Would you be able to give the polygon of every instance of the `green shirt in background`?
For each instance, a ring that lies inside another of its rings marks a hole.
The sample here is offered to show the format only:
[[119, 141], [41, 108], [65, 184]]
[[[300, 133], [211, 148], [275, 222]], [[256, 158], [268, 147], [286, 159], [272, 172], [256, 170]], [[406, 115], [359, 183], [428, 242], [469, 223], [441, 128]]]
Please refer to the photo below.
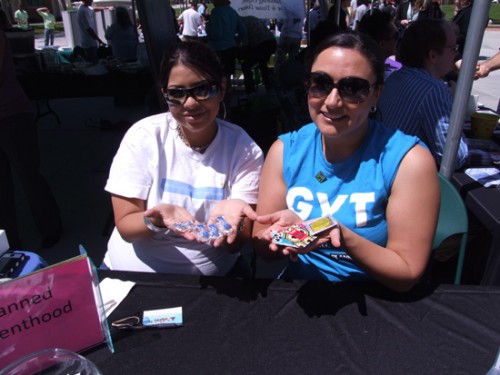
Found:
[[44, 22], [44, 28], [47, 29], [55, 29], [55, 21], [56, 23], [55, 17], [53, 14], [46, 12], [42, 11], [38, 11], [38, 14], [43, 18]]
[[19, 9], [14, 13], [15, 19], [19, 27], [24, 29], [28, 29], [29, 26], [28, 21], [28, 13], [24, 10]]

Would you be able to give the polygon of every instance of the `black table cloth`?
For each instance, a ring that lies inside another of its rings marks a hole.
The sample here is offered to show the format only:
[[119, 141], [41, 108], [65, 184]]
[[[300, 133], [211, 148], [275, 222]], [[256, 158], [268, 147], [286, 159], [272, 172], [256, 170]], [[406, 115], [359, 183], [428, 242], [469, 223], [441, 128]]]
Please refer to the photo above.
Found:
[[35, 100], [41, 100], [106, 96], [113, 96], [118, 102], [118, 104], [128, 105], [133, 104], [144, 104], [145, 97], [151, 93], [155, 93], [154, 88], [154, 81], [149, 69], [143, 69], [136, 72], [130, 72], [110, 71], [106, 74], [100, 75], [90, 75], [71, 73], [58, 73], [40, 72], [28, 74], [20, 74], [17, 77], [21, 85], [30, 99]]
[[142, 311], [183, 306], [184, 327], [123, 332], [111, 327], [115, 350], [113, 355], [104, 344], [85, 353], [105, 374], [332, 374], [483, 374], [492, 366], [500, 345], [500, 288], [475, 286], [420, 286], [408, 293], [398, 294], [376, 284], [332, 284], [324, 282], [294, 282], [179, 276], [108, 271], [101, 271], [99, 276], [138, 282], [129, 295], [109, 317], [110, 322]]
[[453, 173], [451, 180], [462, 196], [468, 210], [474, 214], [491, 235], [491, 243], [487, 260], [483, 276], [481, 280], [481, 285], [500, 285], [500, 189], [493, 187], [487, 188], [482, 185], [471, 178], [466, 174], [462, 172]]

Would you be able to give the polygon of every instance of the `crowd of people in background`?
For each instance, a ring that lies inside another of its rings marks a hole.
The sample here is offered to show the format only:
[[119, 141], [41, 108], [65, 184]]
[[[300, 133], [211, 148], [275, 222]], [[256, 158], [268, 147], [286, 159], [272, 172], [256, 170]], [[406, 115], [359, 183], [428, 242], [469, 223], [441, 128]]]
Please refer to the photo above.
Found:
[[[342, 0], [340, 4], [340, 16], [332, 3], [327, 13], [320, 5], [320, 0], [308, 0], [309, 8], [305, 18], [259, 19], [259, 22], [273, 32], [277, 40], [277, 46], [268, 57], [275, 55], [274, 68], [275, 76], [274, 80], [264, 82], [267, 89], [272, 86], [270, 82], [280, 85], [280, 68], [285, 61], [290, 62], [300, 59], [299, 53], [303, 45], [315, 45], [317, 41], [334, 32], [351, 29], [358, 31], [363, 17], [380, 11], [389, 15], [399, 33], [394, 35], [398, 44], [404, 32], [412, 22], [423, 19], [444, 19], [444, 13], [441, 9], [439, 0]], [[215, 49], [225, 65], [229, 75], [234, 73], [236, 59], [246, 66], [252, 63], [252, 75], [255, 69], [265, 70], [258, 75], [265, 77], [269, 75], [263, 65], [252, 60], [245, 63], [249, 44], [256, 44], [247, 38], [246, 31], [239, 15], [231, 8], [229, 0], [217, 0], [213, 1], [192, 1], [187, 3], [187, 8], [177, 12], [170, 6], [180, 40], [201, 39]], [[138, 45], [137, 40], [141, 40], [142, 32], [139, 19], [136, 26], [132, 24], [130, 12], [126, 15], [123, 7], [117, 7], [113, 23], [106, 32], [107, 46], [115, 57], [124, 57], [128, 62], [136, 58], [138, 53], [131, 50]], [[92, 7], [93, 0], [83, 0], [78, 10], [77, 22], [80, 29], [80, 40], [78, 46], [83, 48], [87, 60], [95, 64], [99, 58], [97, 50], [104, 47], [105, 43], [99, 38], [94, 11], [103, 9]], [[459, 50], [455, 59], [459, 67], [472, 10], [473, 0], [456, 0], [454, 15], [451, 21], [456, 27]], [[43, 7], [36, 10], [44, 22], [44, 46], [53, 46], [55, 26], [55, 18], [49, 8]], [[13, 15], [18, 28], [29, 28], [29, 16], [22, 1]], [[458, 72], [450, 72], [446, 77], [456, 81]], [[252, 78], [247, 78], [247, 91], [252, 92]], [[380, 30], [371, 30], [371, 37], [380, 34]], [[394, 58], [392, 63], [396, 68], [400, 65]]]

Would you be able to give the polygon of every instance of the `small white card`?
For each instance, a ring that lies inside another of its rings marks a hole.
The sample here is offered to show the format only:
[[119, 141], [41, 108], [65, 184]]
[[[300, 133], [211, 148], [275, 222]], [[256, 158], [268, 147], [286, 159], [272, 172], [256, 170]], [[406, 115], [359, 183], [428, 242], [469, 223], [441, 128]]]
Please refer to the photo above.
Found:
[[142, 324], [145, 326], [158, 327], [179, 326], [183, 326], [183, 320], [182, 307], [177, 307], [173, 308], [169, 308], [156, 310], [143, 311], [143, 317]]
[[492, 167], [493, 168], [470, 168], [465, 170], [465, 173], [472, 178], [486, 187], [496, 187], [500, 186], [500, 170]]

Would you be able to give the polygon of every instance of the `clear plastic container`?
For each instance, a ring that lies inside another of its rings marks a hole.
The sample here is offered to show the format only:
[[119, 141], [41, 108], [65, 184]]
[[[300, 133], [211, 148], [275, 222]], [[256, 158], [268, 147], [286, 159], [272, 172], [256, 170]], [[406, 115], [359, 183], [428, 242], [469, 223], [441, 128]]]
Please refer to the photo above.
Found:
[[96, 366], [90, 361], [77, 353], [63, 349], [47, 349], [27, 355], [19, 359], [0, 371], [0, 375], [34, 375], [38, 374], [51, 375], [102, 375]]

